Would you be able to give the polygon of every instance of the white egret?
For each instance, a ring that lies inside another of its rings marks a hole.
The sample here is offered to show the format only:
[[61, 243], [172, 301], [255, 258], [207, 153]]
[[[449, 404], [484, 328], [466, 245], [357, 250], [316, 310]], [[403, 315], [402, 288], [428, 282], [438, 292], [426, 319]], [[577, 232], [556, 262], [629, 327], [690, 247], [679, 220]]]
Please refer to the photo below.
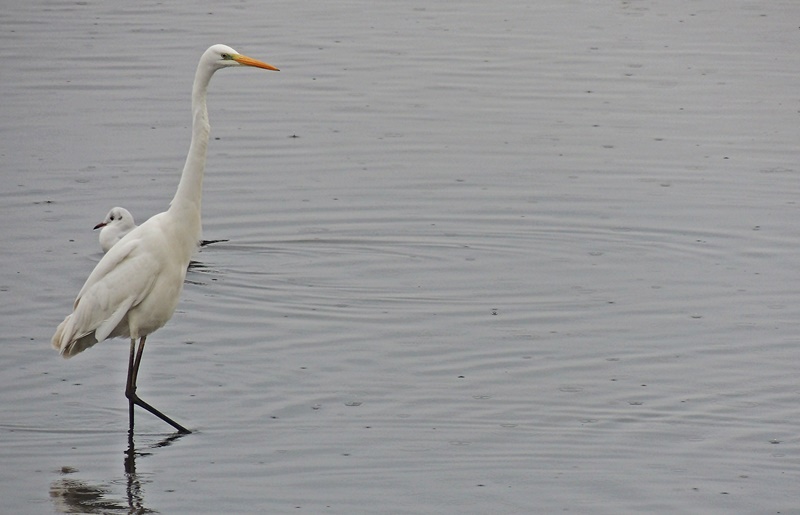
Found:
[[210, 130], [206, 102], [208, 84], [213, 74], [223, 67], [248, 66], [277, 71], [272, 65], [244, 56], [226, 45], [214, 45], [207, 49], [200, 59], [195, 75], [192, 93], [192, 138], [186, 162], [175, 194], [167, 211], [155, 215], [131, 231], [105, 254], [86, 280], [73, 305], [73, 312], [58, 326], [51, 343], [67, 359], [105, 339], [117, 337], [130, 337], [130, 350], [125, 394], [129, 401], [129, 428], [132, 433], [134, 425], [134, 405], [140, 406], [168, 423], [181, 433], [191, 432], [140, 399], [136, 393], [136, 381], [147, 336], [166, 324], [176, 310], [190, 258], [200, 238], [202, 185]]
[[93, 230], [101, 229], [99, 236], [100, 245], [104, 253], [107, 253], [110, 248], [129, 232], [136, 227], [134, 219], [130, 212], [124, 208], [120, 207], [114, 207], [108, 213], [103, 221], [95, 226]]

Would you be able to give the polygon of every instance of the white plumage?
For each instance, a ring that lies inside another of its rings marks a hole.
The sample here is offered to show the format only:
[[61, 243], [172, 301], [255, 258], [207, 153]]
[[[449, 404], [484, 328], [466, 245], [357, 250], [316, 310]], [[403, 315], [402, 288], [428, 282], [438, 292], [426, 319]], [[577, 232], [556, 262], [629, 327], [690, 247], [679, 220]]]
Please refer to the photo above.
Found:
[[[185, 434], [190, 432], [136, 396], [136, 380], [146, 337], [166, 324], [173, 314], [178, 303], [188, 265], [200, 238], [202, 185], [210, 129], [206, 105], [206, 92], [211, 77], [220, 68], [243, 65], [278, 70], [270, 65], [242, 55], [226, 45], [214, 45], [204, 52], [197, 67], [192, 94], [193, 125], [191, 145], [177, 190], [167, 211], [155, 215], [137, 227], [133, 228], [108, 250], [86, 280], [73, 305], [73, 311], [58, 327], [52, 339], [52, 345], [67, 359], [108, 338], [126, 337], [131, 339], [126, 395], [129, 400], [129, 430], [133, 431], [133, 406], [138, 404]], [[135, 353], [137, 338], [140, 345]]]

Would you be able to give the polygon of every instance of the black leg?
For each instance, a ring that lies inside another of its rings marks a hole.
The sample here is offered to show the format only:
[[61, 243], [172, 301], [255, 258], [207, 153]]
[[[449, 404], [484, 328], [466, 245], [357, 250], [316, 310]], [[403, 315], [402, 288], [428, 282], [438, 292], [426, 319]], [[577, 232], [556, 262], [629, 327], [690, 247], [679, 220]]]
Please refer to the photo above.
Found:
[[137, 405], [148, 411], [174, 427], [180, 433], [187, 434], [191, 432], [144, 401], [140, 399], [136, 393], [136, 381], [145, 343], [145, 336], [139, 339], [139, 347], [134, 360], [135, 339], [131, 339], [131, 350], [129, 359], [128, 382], [126, 388], [126, 396], [129, 400], [129, 414], [130, 432], [133, 433], [134, 423], [134, 405]]
[[139, 341], [139, 345], [134, 364], [133, 365], [133, 372], [132, 383], [134, 392], [135, 392], [139, 369], [141, 361], [146, 340], [146, 337], [141, 337]]
[[129, 434], [132, 436], [134, 428], [134, 404], [132, 397], [135, 391], [135, 382], [133, 378], [135, 347], [136, 340], [132, 338], [131, 341], [129, 361], [128, 372], [127, 377], [125, 394], [129, 401]]

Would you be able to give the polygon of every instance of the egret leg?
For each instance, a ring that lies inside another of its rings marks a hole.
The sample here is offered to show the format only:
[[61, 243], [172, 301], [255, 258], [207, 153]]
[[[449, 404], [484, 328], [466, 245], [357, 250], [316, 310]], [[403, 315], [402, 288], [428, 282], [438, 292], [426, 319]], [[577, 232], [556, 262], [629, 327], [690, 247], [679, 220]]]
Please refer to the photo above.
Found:
[[129, 362], [125, 394], [129, 401], [129, 435], [132, 436], [134, 428], [134, 403], [131, 396], [135, 391], [135, 381], [133, 380], [134, 360], [136, 345], [136, 340], [132, 337], [130, 348]]
[[148, 411], [174, 427], [180, 433], [187, 434], [191, 432], [144, 401], [140, 399], [136, 393], [137, 388], [136, 383], [137, 378], [145, 343], [145, 337], [140, 337], [138, 350], [135, 350], [135, 339], [131, 339], [131, 347], [129, 361], [128, 379], [125, 392], [126, 396], [129, 400], [129, 424], [130, 432], [133, 433], [134, 423], [134, 405], [137, 405]]
[[133, 364], [133, 375], [132, 380], [133, 390], [135, 393], [138, 374], [139, 368], [141, 361], [143, 353], [146, 337], [141, 337], [139, 341], [139, 345], [135, 360]]

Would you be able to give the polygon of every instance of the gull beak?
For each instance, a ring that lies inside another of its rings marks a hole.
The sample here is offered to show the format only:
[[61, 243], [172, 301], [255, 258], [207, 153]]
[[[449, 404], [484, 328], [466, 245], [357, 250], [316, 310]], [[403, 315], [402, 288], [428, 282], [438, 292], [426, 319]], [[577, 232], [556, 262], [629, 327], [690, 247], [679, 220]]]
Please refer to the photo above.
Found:
[[107, 225], [105, 222], [102, 222], [98, 224], [92, 229], [95, 230], [104, 227]]
[[232, 55], [232, 59], [242, 65], [251, 66], [274, 71], [279, 71], [279, 69], [271, 65], [261, 61], [240, 54]]

